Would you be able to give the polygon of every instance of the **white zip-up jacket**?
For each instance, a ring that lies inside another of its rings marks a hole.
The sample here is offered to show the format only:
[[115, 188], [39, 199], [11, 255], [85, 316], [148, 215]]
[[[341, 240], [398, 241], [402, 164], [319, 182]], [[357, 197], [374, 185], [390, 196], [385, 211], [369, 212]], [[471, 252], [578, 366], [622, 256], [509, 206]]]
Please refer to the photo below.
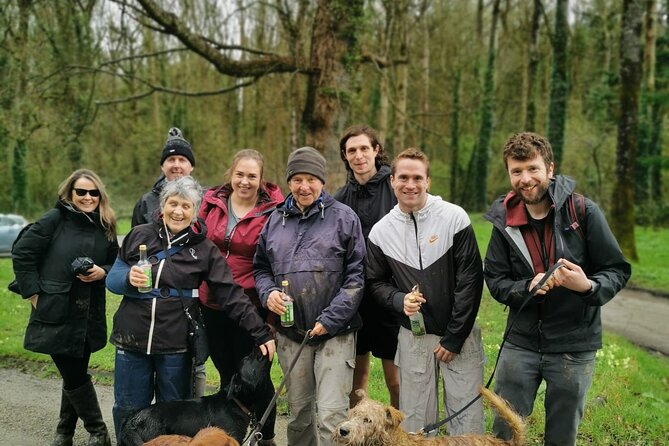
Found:
[[474, 324], [480, 304], [483, 282], [482, 263], [476, 240], [469, 217], [461, 207], [445, 201], [439, 197], [428, 194], [425, 206], [415, 213], [403, 213], [397, 205], [371, 229], [366, 264], [366, 278], [368, 290], [377, 301], [399, 313], [401, 326], [410, 329], [409, 319], [403, 312], [403, 298], [417, 283], [427, 302], [421, 306], [428, 333], [441, 336], [441, 345], [451, 352], [459, 353]]

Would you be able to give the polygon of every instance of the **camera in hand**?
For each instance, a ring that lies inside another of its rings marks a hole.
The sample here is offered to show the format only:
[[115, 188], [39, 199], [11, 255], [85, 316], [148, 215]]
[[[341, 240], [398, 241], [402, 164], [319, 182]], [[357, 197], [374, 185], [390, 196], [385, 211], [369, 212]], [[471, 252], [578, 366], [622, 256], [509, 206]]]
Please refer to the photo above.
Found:
[[94, 266], [95, 262], [91, 258], [87, 257], [76, 257], [72, 263], [72, 269], [75, 275], [82, 275], [87, 276], [91, 273], [90, 268]]

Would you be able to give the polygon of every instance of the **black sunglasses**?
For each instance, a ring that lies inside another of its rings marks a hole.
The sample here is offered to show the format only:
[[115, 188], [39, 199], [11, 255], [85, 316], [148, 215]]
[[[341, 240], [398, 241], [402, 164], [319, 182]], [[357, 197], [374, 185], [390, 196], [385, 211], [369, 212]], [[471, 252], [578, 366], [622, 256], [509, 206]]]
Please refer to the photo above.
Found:
[[74, 188], [74, 191], [78, 197], [83, 197], [87, 194], [88, 194], [92, 197], [99, 197], [101, 192], [97, 189], [91, 189], [91, 190], [79, 188]]

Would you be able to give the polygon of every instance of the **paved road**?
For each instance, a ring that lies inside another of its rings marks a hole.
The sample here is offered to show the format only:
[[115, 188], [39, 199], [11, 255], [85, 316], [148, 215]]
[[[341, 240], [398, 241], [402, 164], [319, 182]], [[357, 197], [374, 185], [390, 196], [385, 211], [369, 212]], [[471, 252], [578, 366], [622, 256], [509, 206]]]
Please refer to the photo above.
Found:
[[658, 297], [646, 292], [633, 290], [625, 289], [602, 308], [602, 323], [604, 329], [620, 334], [636, 344], [664, 354], [669, 356], [669, 297]]

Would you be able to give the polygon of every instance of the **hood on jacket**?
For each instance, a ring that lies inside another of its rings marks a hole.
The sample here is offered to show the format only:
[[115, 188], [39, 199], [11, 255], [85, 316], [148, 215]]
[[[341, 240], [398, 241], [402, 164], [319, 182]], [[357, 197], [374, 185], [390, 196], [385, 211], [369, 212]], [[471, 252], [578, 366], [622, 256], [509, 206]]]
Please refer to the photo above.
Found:
[[[204, 220], [199, 217], [197, 217], [195, 221], [188, 227], [177, 234], [174, 234], [170, 241], [172, 245], [183, 245], [194, 244], [199, 242], [206, 238], [207, 228]], [[166, 234], [166, 228], [162, 218], [162, 212], [159, 210], [154, 213], [152, 224], [156, 230], [160, 238], [167, 241]]]
[[390, 167], [386, 165], [382, 165], [377, 171], [378, 172], [363, 185], [360, 185], [355, 177], [353, 172], [349, 171], [347, 177], [347, 182], [354, 186], [358, 188], [364, 188], [384, 182], [391, 175], [391, 171]]
[[[526, 223], [527, 218], [524, 204], [514, 192], [511, 191], [495, 200], [484, 217], [500, 227], [513, 226], [518, 226]], [[576, 183], [572, 178], [561, 175], [557, 175], [550, 179], [549, 187], [547, 192], [554, 208], [560, 209], [576, 188]]]

